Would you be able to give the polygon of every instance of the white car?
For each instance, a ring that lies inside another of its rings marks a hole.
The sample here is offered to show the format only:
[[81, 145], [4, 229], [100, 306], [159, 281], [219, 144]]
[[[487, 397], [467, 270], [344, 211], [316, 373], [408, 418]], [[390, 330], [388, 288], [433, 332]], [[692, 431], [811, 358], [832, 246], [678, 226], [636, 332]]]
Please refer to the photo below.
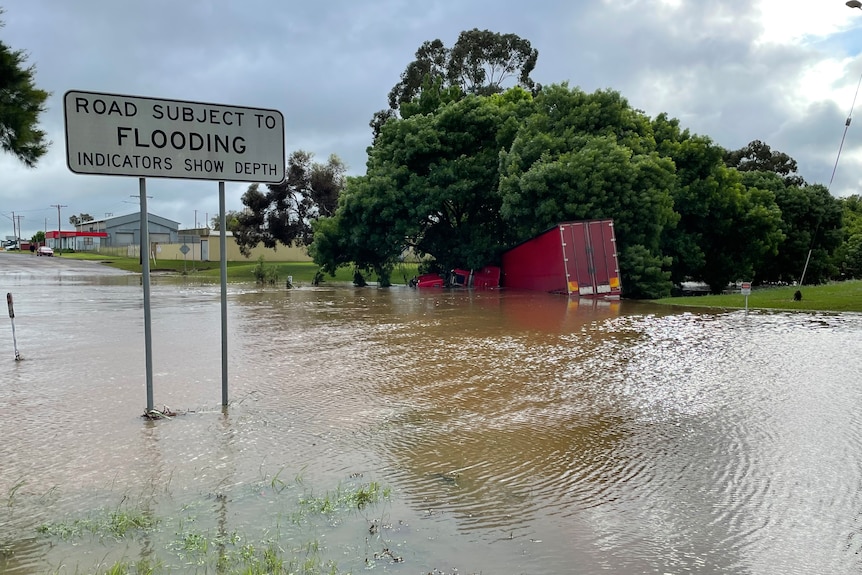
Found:
[[40, 246], [36, 251], [37, 255], [40, 256], [53, 256], [54, 252], [52, 248], [47, 246]]

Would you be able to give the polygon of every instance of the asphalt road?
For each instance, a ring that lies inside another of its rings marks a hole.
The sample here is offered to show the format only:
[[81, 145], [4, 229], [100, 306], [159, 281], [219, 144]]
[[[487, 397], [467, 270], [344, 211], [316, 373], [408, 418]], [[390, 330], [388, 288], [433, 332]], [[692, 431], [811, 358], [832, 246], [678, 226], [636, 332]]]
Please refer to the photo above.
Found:
[[83, 275], [88, 277], [101, 276], [128, 275], [130, 272], [109, 267], [96, 261], [71, 259], [61, 256], [37, 256], [28, 252], [12, 252], [0, 251], [0, 284], [2, 284], [2, 277], [7, 274], [51, 275], [56, 276], [58, 272], [63, 276], [79, 276]]

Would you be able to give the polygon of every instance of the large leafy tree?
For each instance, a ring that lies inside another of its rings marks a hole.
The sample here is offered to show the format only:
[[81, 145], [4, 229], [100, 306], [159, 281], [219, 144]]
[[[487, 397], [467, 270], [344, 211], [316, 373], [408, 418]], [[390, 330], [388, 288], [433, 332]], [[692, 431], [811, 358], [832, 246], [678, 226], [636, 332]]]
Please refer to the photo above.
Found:
[[376, 137], [384, 123], [390, 119], [397, 118], [404, 105], [415, 101], [425, 91], [432, 89], [452, 95], [488, 95], [504, 92], [513, 78], [518, 86], [531, 91], [538, 87], [530, 76], [537, 62], [538, 51], [531, 46], [530, 42], [514, 34], [502, 34], [486, 30], [472, 29], [461, 33], [451, 49], [438, 39], [424, 42], [415, 53], [415, 60], [408, 64], [399, 81], [390, 91], [388, 97], [389, 108], [376, 113], [370, 123]]
[[805, 182], [797, 172], [797, 162], [791, 157], [785, 153], [772, 150], [769, 145], [759, 140], [754, 140], [744, 147], [734, 151], [725, 151], [724, 160], [727, 166], [735, 168], [742, 172], [771, 172], [779, 175], [789, 185], [802, 186]]
[[834, 256], [844, 240], [842, 229], [843, 208], [840, 201], [833, 197], [823, 185], [791, 185], [777, 173], [763, 171], [752, 171], [742, 173], [742, 181], [750, 189], [770, 190], [781, 212], [781, 227], [783, 238], [774, 257], [768, 259], [758, 271], [759, 278], [764, 281], [789, 283], [803, 279], [808, 283], [821, 283], [836, 275], [838, 271]]
[[333, 222], [319, 223], [311, 252], [317, 263], [329, 269], [350, 261], [379, 272], [394, 263], [403, 250], [410, 248], [419, 255], [431, 255], [443, 270], [455, 267], [479, 267], [496, 261], [509, 233], [500, 216], [498, 155], [511, 144], [522, 118], [531, 110], [531, 95], [518, 87], [489, 97], [471, 96], [443, 105], [435, 113], [419, 114], [387, 123], [370, 150], [366, 176], [350, 179]]
[[838, 275], [838, 267], [835, 260], [835, 255], [843, 242], [843, 211], [840, 201], [831, 195], [825, 186], [818, 184], [798, 186], [787, 185], [783, 193], [776, 195], [786, 228], [786, 239], [779, 252], [785, 264], [784, 269], [797, 271], [799, 280], [807, 284], [816, 284], [823, 283]]
[[671, 194], [674, 183], [674, 164], [657, 154], [648, 117], [633, 108], [615, 91], [601, 91], [589, 94], [565, 85], [547, 86], [536, 99], [536, 112], [523, 124], [510, 150], [501, 155], [501, 213], [519, 239], [526, 239], [561, 221], [606, 218], [614, 219], [624, 291], [627, 297], [659, 297], [670, 292], [669, 273], [663, 269], [670, 263], [660, 252], [660, 240], [663, 229], [676, 221]]
[[[234, 232], [240, 228], [240, 217], [243, 213], [241, 211], [231, 210], [227, 210], [225, 214], [225, 220], [227, 231]], [[218, 231], [220, 230], [220, 215], [216, 215], [211, 218], [210, 222], [210, 226], [213, 230]]]
[[[35, 66], [26, 66], [27, 55], [22, 50], [13, 50], [0, 40], [0, 147], [3, 151], [11, 154], [27, 166], [34, 167], [39, 159], [46, 153], [50, 143], [46, 139], [46, 133], [38, 127], [39, 115], [46, 110], [45, 103], [50, 93], [35, 87]], [[0, 28], [4, 24], [0, 20]]]
[[84, 223], [88, 221], [95, 220], [90, 214], [82, 213], [78, 215], [73, 215], [69, 217], [69, 221], [72, 226], [77, 226]]
[[300, 150], [293, 153], [288, 159], [285, 178], [280, 184], [268, 184], [265, 192], [261, 190], [258, 184], [252, 184], [241, 198], [245, 209], [237, 214], [233, 232], [242, 253], [247, 256], [255, 245], [262, 244], [268, 248], [275, 248], [279, 242], [283, 245], [309, 245], [312, 240], [312, 220], [333, 215], [341, 192], [345, 183], [346, 165], [336, 156], [332, 154], [324, 165], [313, 161], [313, 154]]
[[840, 200], [843, 213], [843, 242], [841, 247], [836, 251], [835, 260], [842, 276], [849, 279], [862, 278], [862, 196], [856, 195], [851, 195]]
[[661, 154], [672, 159], [676, 167], [676, 180], [673, 192], [674, 207], [680, 218], [677, 225], [666, 228], [662, 240], [663, 252], [673, 258], [672, 277], [675, 284], [688, 279], [707, 282], [713, 292], [721, 292], [731, 280], [753, 279], [755, 272], [760, 272], [766, 260], [774, 256], [783, 237], [781, 230], [781, 214], [771, 191], [764, 189], [746, 189], [738, 172], [725, 166], [722, 159], [725, 150], [713, 144], [709, 138], [692, 134], [680, 128], [679, 121], [661, 113], [652, 122], [656, 143]]

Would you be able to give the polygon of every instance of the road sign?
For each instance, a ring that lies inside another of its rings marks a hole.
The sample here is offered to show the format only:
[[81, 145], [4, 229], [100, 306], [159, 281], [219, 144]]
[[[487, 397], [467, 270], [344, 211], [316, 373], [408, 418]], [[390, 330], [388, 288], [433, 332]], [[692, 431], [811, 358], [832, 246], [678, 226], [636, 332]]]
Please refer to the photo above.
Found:
[[71, 171], [80, 174], [172, 178], [269, 183], [280, 183], [284, 178], [284, 122], [282, 114], [277, 110], [263, 109], [71, 90], [64, 95], [64, 106], [67, 164]]
[[749, 282], [742, 282], [741, 287], [741, 294], [747, 296], [751, 294], [751, 283]]

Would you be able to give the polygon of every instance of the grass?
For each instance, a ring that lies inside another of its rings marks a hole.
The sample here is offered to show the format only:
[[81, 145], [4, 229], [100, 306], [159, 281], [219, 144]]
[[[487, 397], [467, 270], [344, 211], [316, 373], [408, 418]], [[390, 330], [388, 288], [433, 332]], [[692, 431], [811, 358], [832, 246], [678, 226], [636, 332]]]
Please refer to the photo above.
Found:
[[[862, 280], [850, 280], [814, 286], [754, 287], [748, 299], [748, 309], [774, 309], [804, 311], [862, 312]], [[655, 303], [678, 306], [708, 308], [741, 309], [745, 308], [745, 296], [737, 292], [730, 294], [678, 297], [654, 300]], [[798, 289], [802, 294], [802, 300], [794, 301], [794, 294]]]
[[[331, 555], [339, 556], [339, 549], [330, 549], [312, 534], [318, 530], [318, 518], [324, 518], [324, 524], [333, 528], [358, 510], [367, 510], [390, 497], [391, 490], [376, 482], [339, 484], [335, 490], [316, 497], [308, 491], [298, 476], [293, 486], [279, 479], [280, 471], [270, 480], [263, 479], [250, 490], [257, 499], [261, 489], [271, 488], [266, 496], [298, 508], [294, 516], [295, 528], [284, 530], [278, 517], [284, 517], [283, 510], [275, 515], [276, 527], [262, 529], [254, 522], [229, 531], [225, 525], [206, 520], [213, 511], [209, 496], [180, 508], [181, 516], [167, 517], [142, 510], [142, 504], [131, 505], [125, 495], [117, 507], [100, 509], [85, 516], [40, 524], [36, 530], [42, 537], [52, 540], [52, 546], [70, 546], [95, 545], [105, 552], [102, 561], [89, 572], [116, 575], [155, 575], [183, 569], [206, 573], [257, 575], [334, 575], [340, 572]], [[357, 539], [347, 545], [355, 550], [369, 547], [367, 523], [378, 524], [364, 515], [357, 518], [366, 525], [355, 532]], [[242, 498], [241, 492], [232, 495], [220, 494], [215, 497], [217, 504], [226, 506], [233, 497]], [[139, 544], [148, 550], [138, 561], [130, 560], [129, 554]]]
[[[270, 262], [258, 260], [227, 261], [227, 279], [231, 282], [254, 282], [265, 277], [265, 283], [273, 285], [283, 285], [291, 276], [294, 285], [311, 284], [320, 268], [312, 262]], [[220, 279], [220, 261], [211, 261], [157, 260], [154, 265], [151, 261], [150, 272], [174, 272], [196, 278], [209, 279], [216, 281]], [[63, 253], [61, 257], [69, 259], [96, 261], [115, 268], [141, 274], [142, 268], [138, 258], [103, 255], [83, 252]], [[392, 274], [391, 280], [393, 284], [405, 283], [410, 278], [417, 274], [417, 265], [408, 263], [397, 267]], [[334, 277], [325, 274], [322, 282], [353, 282], [353, 268], [340, 268]], [[378, 279], [373, 274], [365, 279], [374, 282]]]
[[328, 492], [319, 497], [309, 496], [300, 498], [300, 506], [312, 512], [325, 514], [352, 509], [362, 509], [371, 504], [377, 503], [382, 499], [387, 499], [391, 496], [389, 488], [382, 488], [376, 481], [367, 485], [354, 488], [346, 488], [339, 486], [335, 492]]
[[37, 529], [38, 533], [68, 541], [89, 534], [102, 538], [109, 537], [120, 539], [133, 532], [145, 532], [154, 531], [159, 521], [149, 514], [139, 510], [123, 510], [119, 509], [92, 517], [81, 518], [66, 522], [59, 522], [40, 525]]

